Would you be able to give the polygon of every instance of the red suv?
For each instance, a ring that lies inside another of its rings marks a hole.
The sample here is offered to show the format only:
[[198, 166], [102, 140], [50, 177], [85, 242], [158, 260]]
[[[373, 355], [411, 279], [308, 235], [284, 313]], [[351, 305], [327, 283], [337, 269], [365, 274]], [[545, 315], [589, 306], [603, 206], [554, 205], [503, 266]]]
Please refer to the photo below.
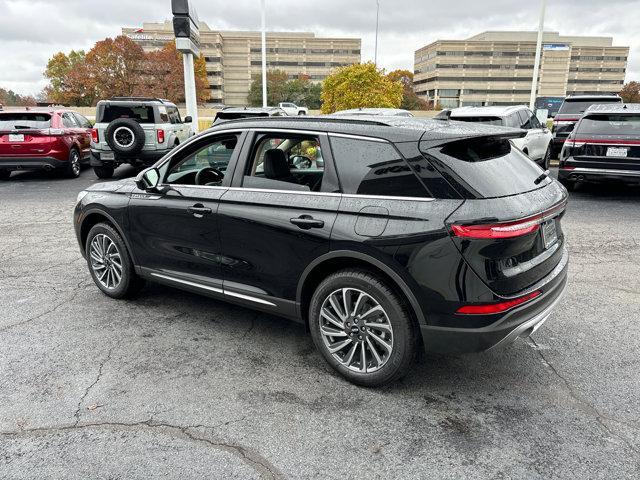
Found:
[[27, 109], [8, 110], [0, 111], [0, 180], [7, 180], [13, 170], [32, 169], [59, 170], [69, 177], [74, 178], [80, 175], [81, 163], [89, 160], [92, 130], [90, 122], [80, 114], [66, 109], [47, 110]]

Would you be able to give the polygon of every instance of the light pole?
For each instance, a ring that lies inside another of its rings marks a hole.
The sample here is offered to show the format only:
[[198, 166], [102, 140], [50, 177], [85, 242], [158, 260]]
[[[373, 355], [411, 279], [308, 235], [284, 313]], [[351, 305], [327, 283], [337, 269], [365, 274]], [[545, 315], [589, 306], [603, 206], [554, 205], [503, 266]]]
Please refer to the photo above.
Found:
[[262, 103], [263, 107], [267, 107], [267, 82], [266, 59], [266, 0], [261, 0], [262, 15], [261, 24], [261, 32], [262, 54]]
[[377, 67], [378, 40], [379, 20], [380, 0], [376, 0], [377, 5], [376, 18], [376, 22], [375, 41], [375, 45], [374, 62]]
[[546, 0], [541, 0], [541, 6], [537, 39], [536, 52], [533, 75], [530, 98], [529, 108], [532, 110], [534, 109], [537, 90], [538, 83], [538, 79], [541, 57], [544, 23]]

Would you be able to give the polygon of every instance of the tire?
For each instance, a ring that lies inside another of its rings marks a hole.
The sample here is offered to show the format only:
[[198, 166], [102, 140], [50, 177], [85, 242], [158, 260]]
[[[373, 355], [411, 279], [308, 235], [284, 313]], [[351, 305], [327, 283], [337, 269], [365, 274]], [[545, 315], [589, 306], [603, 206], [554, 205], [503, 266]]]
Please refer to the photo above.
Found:
[[139, 123], [132, 119], [126, 118], [120, 118], [110, 122], [105, 131], [105, 138], [108, 145], [115, 153], [127, 156], [132, 156], [140, 152], [144, 148], [145, 140], [145, 132]]
[[75, 147], [70, 150], [68, 162], [63, 172], [67, 178], [79, 178], [81, 171], [81, 159], [79, 151]]
[[[418, 342], [418, 333], [405, 301], [400, 297], [378, 276], [365, 270], [349, 269], [334, 273], [321, 282], [314, 293], [310, 304], [309, 313], [310, 330], [314, 343], [325, 359], [334, 369], [349, 381], [355, 384], [370, 387], [383, 385], [397, 380], [406, 374], [415, 359]], [[344, 320], [337, 315], [337, 309], [333, 307], [330, 297], [345, 311], [344, 291], [355, 315], [350, 316]], [[358, 316], [377, 305], [382, 308], [382, 312], [378, 311], [367, 315], [368, 321]], [[343, 348], [330, 352], [330, 346], [339, 347], [340, 343], [349, 341]], [[382, 340], [391, 347], [390, 353], [375, 337]], [[339, 332], [339, 336], [333, 337], [326, 335], [326, 331]], [[363, 369], [362, 355], [363, 347], [366, 355]], [[334, 319], [334, 323], [328, 319], [327, 314]], [[372, 348], [376, 350], [377, 356], [372, 352]], [[379, 323], [380, 328], [372, 326]]]
[[103, 179], [109, 179], [113, 177], [114, 171], [114, 167], [109, 165], [103, 165], [101, 166], [94, 166], [93, 168], [95, 173], [98, 178]]
[[11, 175], [11, 171], [9, 170], [0, 170], [0, 180], [7, 180], [9, 179]]
[[[87, 237], [85, 248], [87, 263], [92, 278], [98, 288], [109, 297], [119, 299], [132, 297], [144, 286], [144, 282], [136, 273], [125, 244], [118, 232], [108, 223], [99, 223], [92, 227]], [[107, 259], [105, 252], [109, 255]]]

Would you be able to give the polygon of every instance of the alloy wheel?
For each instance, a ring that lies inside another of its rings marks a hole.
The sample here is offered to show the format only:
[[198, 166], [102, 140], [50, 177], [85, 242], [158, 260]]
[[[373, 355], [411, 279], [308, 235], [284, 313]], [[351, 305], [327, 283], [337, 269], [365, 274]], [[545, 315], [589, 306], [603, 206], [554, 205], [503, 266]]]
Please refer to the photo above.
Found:
[[98, 234], [91, 240], [89, 255], [90, 255], [91, 267], [96, 278], [101, 285], [106, 288], [112, 290], [117, 288], [121, 284], [123, 268], [121, 256], [117, 246], [106, 234]]
[[367, 373], [377, 371], [386, 364], [393, 350], [393, 329], [386, 312], [379, 302], [370, 295], [357, 288], [342, 288], [331, 293], [327, 296], [322, 305], [319, 318], [320, 333], [324, 344], [333, 357], [342, 365], [351, 370], [362, 373]]
[[79, 153], [77, 151], [73, 150], [70, 157], [71, 167], [72, 171], [75, 176], [79, 176], [81, 168], [80, 161]]
[[135, 136], [132, 130], [128, 127], [122, 126], [123, 127], [118, 127], [115, 131], [113, 135], [114, 140], [117, 145], [122, 148], [127, 148], [134, 144]]

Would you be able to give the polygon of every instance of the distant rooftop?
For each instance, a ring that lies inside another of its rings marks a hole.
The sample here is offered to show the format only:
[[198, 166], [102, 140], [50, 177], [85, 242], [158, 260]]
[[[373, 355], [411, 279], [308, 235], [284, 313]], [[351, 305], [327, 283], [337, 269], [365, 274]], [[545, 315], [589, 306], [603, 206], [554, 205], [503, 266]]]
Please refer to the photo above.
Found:
[[[613, 45], [613, 37], [583, 36], [563, 36], [555, 31], [545, 31], [543, 35], [543, 42], [548, 43], [569, 43], [584, 46], [607, 47]], [[498, 42], [502, 41], [509, 42], [529, 42], [537, 42], [537, 31], [486, 31], [468, 38], [467, 41], [487, 41]]]

